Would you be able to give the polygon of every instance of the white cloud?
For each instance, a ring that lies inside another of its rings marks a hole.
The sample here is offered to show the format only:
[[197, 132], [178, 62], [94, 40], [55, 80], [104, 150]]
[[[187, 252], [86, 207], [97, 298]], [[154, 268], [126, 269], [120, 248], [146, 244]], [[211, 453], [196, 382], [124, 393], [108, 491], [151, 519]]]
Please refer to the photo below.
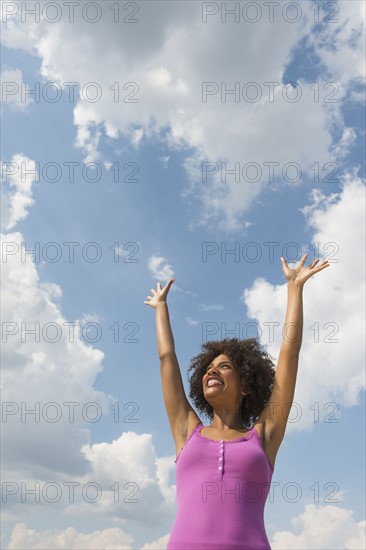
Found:
[[[93, 385], [98, 374], [102, 369], [103, 353], [82, 341], [80, 335], [80, 320], [75, 320], [74, 333], [53, 299], [62, 296], [62, 291], [57, 285], [41, 282], [32, 256], [22, 261], [20, 252], [23, 239], [22, 234], [13, 232], [3, 235], [2, 275], [4, 288], [2, 303], [3, 329], [8, 333], [2, 347], [2, 364], [3, 400], [14, 404], [15, 414], [10, 415], [2, 430], [3, 444], [7, 446], [8, 469], [18, 471], [24, 467], [33, 469], [42, 477], [53, 471], [70, 475], [87, 471], [90, 466], [81, 452], [81, 446], [87, 442], [89, 430], [82, 428], [86, 423], [82, 415], [82, 408], [87, 403], [96, 402], [104, 415], [108, 413], [109, 398], [104, 392], [96, 391]], [[29, 409], [38, 405], [40, 412], [40, 423], [36, 423], [32, 415], [27, 416], [25, 421], [21, 421], [22, 402]], [[57, 407], [60, 418], [56, 423], [48, 421], [42, 412], [44, 406], [55, 401], [56, 407], [48, 414], [55, 415]], [[75, 409], [75, 422], [69, 421], [69, 409], [63, 402], [80, 403]], [[48, 453], [41, 452], [42, 448], [48, 448]], [[26, 333], [36, 329], [36, 334]], [[69, 451], [64, 454], [65, 444]]]
[[[58, 24], [35, 23], [30, 16], [24, 25], [14, 16], [3, 28], [2, 42], [10, 48], [22, 48], [42, 58], [41, 74], [46, 80], [59, 82], [78, 81], [82, 85], [96, 80], [103, 88], [102, 100], [93, 104], [79, 98], [74, 110], [75, 145], [85, 152], [85, 162], [96, 161], [101, 155], [99, 148], [104, 133], [110, 140], [126, 136], [134, 146], [165, 131], [167, 143], [174, 149], [195, 148], [184, 164], [191, 182], [182, 196], [194, 195], [203, 207], [199, 223], [207, 223], [218, 214], [225, 214], [219, 228], [230, 230], [249, 226], [242, 216], [267, 182], [234, 184], [229, 178], [224, 186], [218, 173], [202, 186], [201, 162], [225, 162], [230, 170], [236, 162], [263, 162], [275, 160], [281, 164], [297, 162], [306, 167], [316, 161], [321, 165], [344, 156], [354, 140], [353, 129], [343, 128], [341, 141], [332, 148], [331, 127], [342, 127], [341, 99], [358, 95], [350, 90], [350, 81], [363, 78], [363, 52], [350, 46], [349, 40], [363, 22], [361, 2], [342, 2], [342, 11], [349, 19], [327, 28], [330, 43], [340, 39], [336, 48], [327, 50], [320, 34], [312, 41], [328, 69], [328, 77], [339, 84], [338, 104], [315, 103], [306, 83], [299, 80], [305, 96], [297, 103], [284, 103], [281, 88], [277, 88], [273, 104], [221, 102], [219, 94], [206, 103], [201, 102], [201, 81], [248, 82], [281, 81], [291, 51], [312, 27], [309, 19], [301, 26], [281, 22], [277, 25], [223, 25], [217, 20], [204, 25], [200, 22], [201, 5], [188, 2], [146, 2], [141, 8], [140, 24], [133, 25], [100, 24], [90, 25], [78, 15], [72, 26], [65, 16]], [[364, 291], [359, 239], [352, 233], [364, 223], [360, 210], [364, 197], [362, 183], [353, 175], [341, 193], [326, 198], [320, 190], [312, 193], [313, 206], [303, 211], [315, 233], [313, 241], [338, 243], [340, 260], [307, 284], [305, 291], [305, 314], [308, 326], [319, 322], [321, 338], [332, 331], [323, 328], [326, 322], [336, 322], [340, 327], [337, 344], [313, 343], [311, 330], [305, 336], [301, 359], [301, 377], [305, 382], [298, 390], [301, 400], [314, 402], [314, 387], [319, 402], [339, 393], [345, 405], [354, 405], [363, 386], [361, 343], [364, 335], [358, 300]], [[2, 434], [9, 456], [8, 472], [15, 479], [47, 479], [53, 475], [60, 479], [91, 480], [97, 476], [106, 484], [120, 474], [120, 466], [146, 490], [146, 503], [157, 516], [168, 504], [173, 507], [174, 486], [169, 485], [170, 457], [155, 458], [150, 434], [125, 433], [111, 443], [89, 444], [90, 434], [78, 413], [75, 423], [42, 424], [36, 432], [32, 423], [9, 422]], [[109, 396], [94, 389], [95, 378], [102, 369], [103, 352], [84, 344], [77, 329], [74, 343], [69, 343], [66, 332], [58, 343], [36, 343], [30, 338], [21, 344], [18, 337], [10, 337], [3, 354], [3, 399], [14, 402], [45, 401], [97, 402], [106, 414]], [[55, 301], [62, 296], [62, 289], [53, 283], [41, 282], [33, 261], [22, 262], [13, 254], [3, 266], [3, 278], [7, 286], [3, 319], [9, 322], [57, 322], [62, 328], [65, 320]], [[130, 548], [131, 537], [118, 528], [85, 534], [71, 530], [38, 533], [19, 523], [12, 536], [11, 548], [94, 548]], [[251, 317], [261, 320], [284, 320], [285, 286], [274, 287], [259, 278], [244, 297]], [[31, 177], [22, 182], [16, 177], [10, 180], [17, 191], [6, 196], [7, 215], [5, 229], [9, 230], [27, 216], [27, 210], [33, 203]], [[152, 277], [165, 282], [175, 274], [165, 258], [153, 255], [148, 264]], [[139, 103], [125, 103], [127, 91], [122, 87], [125, 82], [137, 82], [141, 91]], [[363, 522], [356, 529], [347, 515], [352, 530], [345, 548], [357, 548]], [[3, 240], [18, 247], [23, 240], [21, 233], [10, 233]], [[111, 513], [111, 499], [100, 503], [99, 511], [118, 521]], [[121, 82], [119, 102], [115, 102], [109, 86], [117, 81]], [[78, 502], [67, 512], [79, 514], [86, 504]], [[124, 453], [137, 462], [134, 470], [123, 458]], [[294, 548], [294, 535], [287, 533], [290, 548]], [[320, 91], [326, 83], [325, 77], [318, 82]], [[166, 541], [168, 534], [149, 545]], [[286, 128], [277, 140], [278, 128]], [[269, 351], [278, 352], [277, 342]], [[20, 98], [13, 98], [13, 105], [18, 105]], [[132, 520], [140, 519], [130, 510]], [[313, 540], [307, 532], [303, 540]], [[352, 225], [339, 221], [352, 220]]]
[[[114, 248], [115, 253], [119, 256], [120, 256], [124, 259], [129, 257], [128, 256], [131, 254], [131, 245], [133, 249], [136, 247], [133, 245], [137, 245], [138, 248], [141, 247], [141, 241], [136, 241], [138, 242], [130, 242], [124, 243], [123, 248], [121, 245], [117, 243], [117, 244]], [[133, 250], [132, 250], [133, 253], [135, 251]]]
[[[221, 231], [245, 230], [250, 222], [242, 218], [250, 205], [269, 183], [269, 168], [263, 163], [275, 161], [280, 163], [274, 174], [281, 180], [283, 167], [290, 162], [299, 163], [303, 175], [313, 175], [309, 168], [316, 161], [320, 166], [336, 160], [339, 152], [343, 157], [352, 143], [351, 129], [343, 138], [341, 149], [332, 143], [331, 129], [344, 126], [341, 110], [342, 100], [351, 95], [350, 82], [362, 78], [363, 70], [362, 36], [356, 33], [362, 31], [362, 2], [341, 2], [340, 22], [324, 25], [321, 32], [312, 34], [311, 43], [327, 66], [326, 77], [317, 79], [321, 98], [317, 102], [307, 80], [298, 79], [303, 96], [295, 103], [284, 100], [282, 78], [292, 52], [303, 38], [310, 34], [314, 26], [314, 10], [311, 2], [302, 2], [302, 16], [299, 23], [290, 23], [278, 13], [274, 24], [265, 15], [257, 24], [221, 22], [220, 14], [203, 24], [201, 3], [189, 2], [145, 2], [139, 6], [138, 24], [124, 24], [123, 31], [104, 14], [102, 22], [92, 25], [82, 18], [80, 9], [75, 9], [75, 21], [71, 26], [66, 15], [58, 23], [48, 24], [42, 19], [38, 24], [29, 17], [24, 25], [16, 14], [3, 26], [3, 43], [10, 48], [24, 48], [42, 59], [41, 74], [44, 79], [60, 83], [80, 82], [80, 97], [74, 111], [74, 123], [77, 128], [75, 146], [85, 150], [85, 162], [94, 161], [101, 156], [99, 148], [103, 133], [110, 139], [125, 137], [137, 148], [143, 136], [148, 139], [161, 134], [172, 149], [192, 149], [184, 163], [189, 181], [181, 197], [192, 196], [200, 206], [199, 215], [189, 225], [190, 229], [213, 222]], [[231, 95], [223, 102], [219, 91], [203, 103], [201, 96], [203, 82], [223, 83], [230, 89], [239, 81], [241, 93], [246, 82], [258, 83], [262, 97], [256, 104], [242, 98], [237, 104]], [[222, 183], [221, 161], [230, 169], [240, 162], [240, 174], [246, 163], [257, 163], [259, 178], [256, 182], [252, 171], [247, 174], [250, 181], [242, 179], [237, 184], [231, 175]], [[100, 100], [94, 103], [86, 101], [81, 92], [89, 82], [97, 82], [103, 91]], [[215, 162], [220, 169], [204, 183], [202, 179], [202, 162]], [[338, 86], [335, 103], [325, 102], [324, 95], [332, 91], [325, 87], [330, 79]], [[268, 88], [264, 82], [278, 82], [272, 103], [268, 101]], [[336, 48], [330, 49], [325, 46], [324, 33]], [[285, 128], [277, 140], [278, 128]], [[117, 81], [119, 85], [116, 104], [115, 98]]]
[[[119, 135], [119, 132], [117, 128], [111, 124], [105, 123], [105, 132], [107, 136], [113, 138], [113, 139], [117, 139]], [[110, 162], [111, 166], [113, 165]]]
[[[93, 328], [93, 324], [100, 325], [100, 324], [103, 319], [103, 317], [96, 313], [84, 313], [79, 321], [82, 328], [86, 330], [87, 330], [88, 327], [84, 327], [89, 323], [91, 324], [91, 329]], [[94, 336], [90, 336], [91, 340]], [[87, 338], [85, 339], [88, 339], [88, 335]]]
[[140, 128], [141, 129], [137, 129], [132, 132], [132, 138], [131, 140], [133, 144], [137, 149], [138, 147], [144, 134], [144, 130]]
[[[87, 154], [84, 160], [85, 163], [90, 163], [95, 162], [101, 157], [98, 149], [100, 138], [102, 134], [98, 127], [101, 123], [102, 119], [98, 113], [98, 110], [91, 106], [79, 102], [74, 109], [74, 123], [77, 128], [77, 134], [74, 145], [77, 148], [83, 149]], [[108, 136], [111, 137], [110, 131]]]
[[170, 96], [175, 95], [184, 95], [188, 93], [189, 89], [186, 83], [182, 79], [178, 78], [176, 84], [172, 84], [172, 80], [173, 80], [171, 72], [164, 67], [160, 67], [160, 68], [149, 71], [147, 75], [147, 82], [154, 88], [158, 89], [165, 94]]
[[360, 102], [364, 102], [365, 100], [365, 90], [363, 86], [361, 91], [353, 90], [352, 91], [350, 95], [356, 101]]
[[341, 138], [335, 149], [336, 154], [339, 159], [347, 155], [348, 152], [350, 147], [355, 141], [357, 136], [355, 130], [351, 128], [345, 128], [344, 130]]
[[147, 543], [140, 549], [143, 550], [165, 550], [169, 539], [170, 538], [170, 534], [161, 537], [151, 543]]
[[[2, 465], [2, 479], [18, 488], [15, 494], [7, 494], [3, 520], [10, 522], [24, 518], [34, 507], [34, 496], [22, 501], [24, 491], [18, 485], [23, 482], [25, 489], [39, 487], [40, 501], [37, 505], [47, 515], [50, 511], [50, 500], [54, 493], [44, 495], [43, 490], [47, 483], [57, 484], [60, 500], [53, 503], [53, 508], [69, 516], [85, 514], [89, 518], [93, 513], [109, 522], [120, 522], [121, 518], [155, 526], [171, 514], [175, 499], [175, 486], [169, 482], [170, 473], [174, 466], [173, 457], [157, 458], [150, 433], [139, 435], [131, 431], [123, 433], [111, 443], [90, 444], [90, 427], [95, 418], [111, 415], [110, 405], [117, 401], [115, 397], [95, 389], [96, 378], [103, 369], [104, 353], [81, 339], [81, 328], [88, 322], [99, 322], [101, 318], [97, 313], [84, 313], [80, 319], [72, 320], [65, 319], [56, 301], [62, 297], [62, 290], [57, 284], [41, 280], [32, 256], [23, 261], [20, 253], [23, 236], [18, 232], [9, 232], [2, 235], [2, 333], [3, 343], [1, 348], [3, 421], [2, 426], [2, 443], [7, 449], [6, 459]], [[87, 534], [79, 533], [74, 529], [39, 533], [19, 523], [12, 532], [9, 548], [131, 548], [132, 537], [119, 529], [107, 529]], [[90, 505], [82, 492], [87, 483], [97, 483], [102, 491], [102, 498]], [[132, 489], [136, 489], [140, 505], [126, 506], [126, 494], [130, 497]], [[13, 187], [29, 193], [32, 182], [28, 180], [22, 187], [13, 182]], [[115, 503], [116, 492], [110, 488], [119, 482], [119, 500]], [[69, 483], [75, 483], [74, 499], [70, 499]], [[13, 205], [13, 197], [9, 191], [9, 202]]]
[[175, 492], [175, 486], [169, 484], [170, 471], [174, 469], [173, 456], [161, 458], [157, 457], [152, 441], [152, 434], [137, 434], [132, 431], [126, 431], [118, 438], [109, 443], [85, 444], [82, 450], [85, 456], [92, 466], [91, 471], [81, 478], [77, 478], [84, 486], [88, 483], [97, 482], [101, 489], [101, 498], [91, 506], [80, 498], [73, 504], [67, 507], [66, 514], [80, 515], [83, 511], [86, 515], [106, 516], [109, 522], [113, 520], [117, 522], [122, 518], [141, 523], [149, 527], [157, 526], [163, 518], [170, 514], [170, 509], [174, 506]]
[[15, 525], [8, 545], [6, 550], [21, 550], [25, 548], [32, 550], [38, 550], [42, 549], [47, 550], [84, 550], [87, 548], [91, 550], [99, 550], [102, 548], [106, 550], [128, 550], [132, 549], [133, 537], [127, 534], [121, 528], [113, 528], [101, 530], [97, 530], [89, 533], [78, 532], [75, 528], [71, 527], [66, 529], [38, 531], [34, 529], [28, 528], [24, 522]]
[[193, 326], [198, 324], [198, 321], [193, 319], [192, 318], [188, 316], [187, 318], [186, 316], [186, 320], [189, 325]]
[[163, 156], [159, 158], [159, 161], [163, 163], [165, 169], [166, 168], [167, 168], [169, 160], [170, 160], [170, 156], [168, 155], [164, 156]]
[[271, 542], [271, 547], [274, 550], [295, 550], [312, 549], [316, 550], [341, 549], [354, 550], [358, 549], [363, 550], [365, 547], [365, 539], [366, 535], [365, 530], [366, 524], [365, 520], [357, 522], [353, 517], [354, 511], [334, 506], [318, 506], [310, 504], [305, 506], [305, 511], [297, 517], [291, 520], [294, 527], [301, 531], [298, 535], [288, 531], [277, 531], [273, 536]]
[[8, 230], [13, 228], [18, 221], [25, 219], [28, 215], [28, 209], [34, 204], [34, 200], [32, 196], [32, 187], [37, 178], [36, 165], [34, 161], [21, 154], [13, 155], [11, 162], [1, 162], [2, 186], [2, 203], [1, 207], [2, 229]]
[[[323, 24], [320, 32], [309, 36], [310, 43], [314, 46], [315, 51], [327, 69], [329, 75], [332, 79], [339, 80], [343, 86], [349, 87], [352, 81], [360, 82], [360, 84], [365, 82], [365, 64], [364, 51], [366, 8], [365, 3], [357, 0], [352, 0], [348, 1], [340, 1], [325, 9], [320, 16], [323, 21], [328, 15], [328, 21]], [[355, 100], [362, 100], [353, 94]], [[338, 23], [329, 19], [338, 20]], [[331, 15], [334, 9], [334, 13], [331, 17]]]
[[223, 310], [224, 308], [225, 307], [221, 304], [213, 304], [209, 305], [201, 304], [201, 305], [200, 309], [203, 311], [219, 310]]
[[25, 86], [28, 87], [23, 81], [23, 77], [22, 72], [18, 69], [14, 69], [10, 68], [3, 71], [0, 76], [1, 87], [0, 88], [0, 102], [11, 107], [11, 109], [16, 110], [25, 111], [35, 100], [27, 94], [23, 99], [22, 97], [22, 87], [25, 91]]
[[165, 501], [170, 509], [174, 509], [176, 504], [176, 486], [170, 484], [169, 478], [172, 471], [174, 469], [173, 462], [175, 458], [175, 454], [174, 456], [168, 456], [157, 458], [155, 462], [156, 468], [156, 473], [160, 490], [164, 497]]
[[168, 70], [163, 67], [158, 68], [160, 69], [151, 70], [147, 75], [147, 81], [153, 85], [154, 86], [161, 88], [167, 87], [170, 83], [172, 79], [171, 74]]
[[[160, 282], [166, 283], [170, 279], [174, 277], [174, 272], [171, 266], [167, 262], [167, 260], [163, 257], [155, 255], [152, 255], [148, 263], [148, 267], [152, 278], [156, 279]], [[174, 284], [171, 286], [174, 287]]]
[[[73, 526], [66, 529], [38, 531], [27, 527], [25, 522], [15, 524], [6, 550], [22, 550], [26, 548], [30, 550], [84, 550], [87, 548], [89, 550], [132, 550], [134, 539], [119, 528], [111, 528], [100, 530], [96, 530], [89, 533], [78, 532]], [[144, 544], [141, 550], [165, 550], [170, 534], [167, 534], [150, 543]]]
[[[331, 265], [307, 281], [304, 288], [304, 332], [300, 357], [298, 379], [294, 399], [305, 411], [310, 403], [318, 402], [323, 404], [333, 401], [345, 407], [358, 405], [360, 393], [365, 388], [364, 369], [364, 317], [362, 305], [365, 294], [365, 248], [364, 235], [360, 228], [364, 226], [365, 194], [365, 185], [355, 174], [344, 177], [342, 190], [329, 196], [318, 190], [311, 191], [312, 203], [302, 210], [306, 218], [308, 228], [313, 231], [310, 242], [319, 243], [320, 259], [326, 256]], [[262, 341], [276, 360], [280, 349], [287, 296], [286, 284], [273, 285], [262, 278], [257, 278], [251, 288], [244, 290], [243, 300], [248, 309], [248, 317], [256, 319], [262, 332]], [[303, 414], [298, 422], [289, 424], [288, 429], [302, 429], [312, 423], [311, 415]], [[274, 341], [270, 343], [268, 326], [263, 323], [277, 322], [278, 326], [274, 328]], [[310, 253], [306, 265], [313, 261]]]

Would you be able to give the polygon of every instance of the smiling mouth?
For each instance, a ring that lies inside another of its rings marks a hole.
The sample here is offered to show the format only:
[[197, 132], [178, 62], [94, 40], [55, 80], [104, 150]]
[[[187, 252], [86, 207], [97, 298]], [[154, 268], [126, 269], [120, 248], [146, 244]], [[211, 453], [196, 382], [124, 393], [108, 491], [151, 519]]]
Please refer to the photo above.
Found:
[[224, 386], [224, 383], [218, 380], [212, 379], [211, 379], [207, 382], [206, 387], [207, 388], [220, 386]]

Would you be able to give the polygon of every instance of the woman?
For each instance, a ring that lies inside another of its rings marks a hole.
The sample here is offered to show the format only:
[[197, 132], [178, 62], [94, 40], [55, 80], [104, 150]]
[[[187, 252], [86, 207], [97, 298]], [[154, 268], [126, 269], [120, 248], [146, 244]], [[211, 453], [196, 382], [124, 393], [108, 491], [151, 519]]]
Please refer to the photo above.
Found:
[[[303, 326], [302, 290], [305, 282], [316, 273], [329, 266], [327, 260], [316, 267], [319, 258], [306, 267], [306, 253], [294, 269], [290, 269], [285, 259], [281, 258], [283, 271], [287, 280], [288, 300], [281, 347], [276, 369], [267, 353], [261, 350], [259, 342], [253, 338], [242, 340], [230, 339], [202, 344], [203, 352], [192, 359], [190, 369], [194, 371], [190, 381], [190, 396], [199, 410], [211, 418], [211, 425], [205, 428], [186, 397], [175, 350], [166, 300], [170, 288], [175, 279], [170, 279], [163, 289], [159, 283], [144, 303], [156, 309], [156, 328], [164, 401], [176, 449], [176, 486], [178, 507], [175, 521], [166, 550], [270, 550], [264, 524], [264, 508], [271, 482], [276, 455], [283, 438], [294, 395]], [[253, 422], [251, 429], [243, 427]]]

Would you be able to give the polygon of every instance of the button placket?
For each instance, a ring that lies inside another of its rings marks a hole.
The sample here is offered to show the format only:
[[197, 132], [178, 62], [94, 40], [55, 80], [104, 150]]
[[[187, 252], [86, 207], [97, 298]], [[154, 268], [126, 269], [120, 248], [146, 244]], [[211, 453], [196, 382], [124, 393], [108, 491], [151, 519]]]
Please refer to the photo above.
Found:
[[223, 476], [224, 462], [224, 451], [225, 449], [223, 440], [220, 440], [219, 452], [218, 463], [218, 469], [217, 474], [221, 477]]

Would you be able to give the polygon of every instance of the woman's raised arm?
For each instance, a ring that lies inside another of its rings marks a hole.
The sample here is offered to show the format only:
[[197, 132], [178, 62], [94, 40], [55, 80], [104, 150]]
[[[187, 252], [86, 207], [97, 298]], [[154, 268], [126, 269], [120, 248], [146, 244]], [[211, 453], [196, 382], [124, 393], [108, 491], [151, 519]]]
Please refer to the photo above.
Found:
[[170, 288], [175, 279], [170, 279], [164, 288], [157, 282], [157, 290], [151, 289], [152, 296], [147, 296], [147, 300], [144, 303], [153, 307], [156, 311], [156, 331], [164, 401], [173, 437], [175, 441], [177, 450], [179, 450], [186, 440], [188, 432], [188, 423], [192, 420], [196, 423], [200, 421], [186, 397], [179, 366], [175, 351], [174, 340], [170, 324], [169, 314], [166, 299]]
[[287, 280], [287, 306], [284, 324], [283, 337], [276, 368], [273, 390], [269, 402], [260, 415], [265, 424], [265, 438], [268, 452], [273, 462], [284, 436], [295, 391], [299, 358], [302, 340], [303, 326], [303, 288], [306, 281], [315, 274], [328, 267], [330, 262], [324, 261], [317, 266], [319, 259], [314, 260], [308, 267], [304, 266], [308, 254], [304, 254], [295, 268], [289, 268], [285, 259], [281, 257], [283, 271]]
[[153, 307], [156, 311], [156, 330], [158, 349], [158, 354], [160, 359], [173, 353], [175, 349], [173, 336], [170, 324], [168, 309], [166, 300], [170, 288], [175, 279], [170, 279], [163, 289], [158, 281], [157, 286], [157, 290], [151, 289], [150, 290], [153, 296], [147, 296], [147, 299], [144, 303]]

